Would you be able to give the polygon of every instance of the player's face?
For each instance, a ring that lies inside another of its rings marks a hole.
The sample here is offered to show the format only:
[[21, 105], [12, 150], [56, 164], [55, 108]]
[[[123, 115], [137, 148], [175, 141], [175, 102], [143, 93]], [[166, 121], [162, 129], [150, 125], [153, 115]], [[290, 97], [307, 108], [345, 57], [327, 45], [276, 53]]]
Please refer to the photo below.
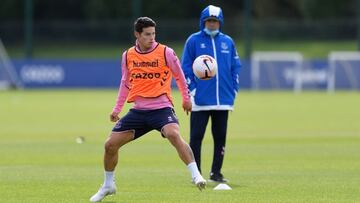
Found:
[[210, 20], [205, 21], [205, 27], [209, 29], [210, 30], [218, 30], [220, 28], [220, 24], [218, 20], [212, 19], [208, 19]]
[[135, 35], [138, 41], [140, 48], [143, 51], [145, 51], [151, 48], [153, 43], [155, 42], [155, 27], [146, 27], [148, 28], [143, 28], [143, 32], [140, 33], [136, 32], [135, 31]]

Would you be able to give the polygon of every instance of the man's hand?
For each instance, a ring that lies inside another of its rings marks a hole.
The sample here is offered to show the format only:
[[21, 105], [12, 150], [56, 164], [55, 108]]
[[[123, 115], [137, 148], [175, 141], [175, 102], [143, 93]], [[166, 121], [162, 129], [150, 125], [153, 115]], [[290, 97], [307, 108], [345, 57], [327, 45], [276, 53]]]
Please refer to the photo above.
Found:
[[188, 102], [183, 102], [182, 107], [183, 105], [183, 108], [187, 115], [189, 114], [189, 111], [190, 113], [192, 109], [192, 105], [191, 101], [186, 101]]
[[120, 113], [114, 112], [113, 111], [110, 115], [110, 121], [115, 122], [119, 120], [120, 119], [118, 115]]

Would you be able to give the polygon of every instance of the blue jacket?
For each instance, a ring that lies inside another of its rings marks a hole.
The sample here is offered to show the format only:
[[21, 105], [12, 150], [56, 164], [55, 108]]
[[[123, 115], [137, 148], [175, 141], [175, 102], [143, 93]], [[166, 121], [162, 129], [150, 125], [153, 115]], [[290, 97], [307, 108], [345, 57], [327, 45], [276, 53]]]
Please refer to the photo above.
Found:
[[[221, 28], [223, 25], [223, 17], [221, 9], [219, 7], [209, 6], [202, 11], [200, 21], [200, 31], [193, 34], [187, 39], [182, 57], [182, 66], [192, 97], [193, 111], [210, 110], [233, 110], [234, 99], [239, 88], [239, 75], [241, 63], [233, 41], [229, 36], [221, 32]], [[217, 60], [218, 68], [216, 76], [209, 80], [201, 80], [195, 77], [192, 68], [193, 61], [199, 56], [204, 54], [212, 56]], [[213, 37], [207, 34], [203, 31], [205, 24], [205, 19], [211, 16], [211, 17], [216, 17], [220, 22], [220, 32]]]

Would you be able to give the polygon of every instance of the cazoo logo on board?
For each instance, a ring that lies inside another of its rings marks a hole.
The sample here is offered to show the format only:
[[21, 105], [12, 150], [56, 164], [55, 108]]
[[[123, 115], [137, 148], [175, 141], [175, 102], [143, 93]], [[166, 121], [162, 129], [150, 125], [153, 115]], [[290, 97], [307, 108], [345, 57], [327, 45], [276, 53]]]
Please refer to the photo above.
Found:
[[23, 81], [23, 82], [28, 83], [51, 84], [57, 84], [62, 83], [65, 77], [64, 68], [60, 65], [24, 65], [21, 70], [20, 74]]

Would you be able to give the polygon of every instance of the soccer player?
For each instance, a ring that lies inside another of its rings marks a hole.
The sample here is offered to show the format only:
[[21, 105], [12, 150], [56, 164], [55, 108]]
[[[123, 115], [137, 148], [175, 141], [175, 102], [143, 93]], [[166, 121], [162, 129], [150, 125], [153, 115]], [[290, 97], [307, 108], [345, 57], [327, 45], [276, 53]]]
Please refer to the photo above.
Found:
[[[200, 31], [193, 34], [187, 39], [184, 49], [182, 60], [182, 67], [191, 92], [192, 102], [192, 110], [190, 118], [190, 146], [194, 154], [197, 165], [201, 172], [201, 145], [209, 118], [211, 116], [211, 127], [214, 146], [213, 159], [210, 176], [210, 181], [221, 182], [227, 182], [221, 171], [224, 158], [228, 116], [228, 111], [233, 109], [234, 100], [239, 89], [239, 75], [241, 64], [233, 40], [227, 35], [221, 32], [223, 24], [223, 16], [221, 8], [210, 5], [202, 11], [200, 19]], [[193, 61], [199, 56], [204, 54], [212, 56], [216, 59], [218, 66], [216, 77], [209, 80], [200, 80], [195, 77], [192, 68]]]
[[[187, 166], [191, 174], [193, 183], [201, 190], [205, 188], [206, 184], [206, 180], [201, 176], [194, 159], [192, 151], [188, 144], [183, 140], [179, 133], [179, 127], [178, 120], [173, 109], [173, 105], [171, 93], [171, 80], [173, 75], [176, 80], [176, 83], [181, 93], [183, 101], [182, 106], [184, 110], [187, 114], [192, 110], [192, 105], [184, 75], [180, 66], [180, 63], [174, 51], [170, 48], [155, 41], [155, 31], [156, 23], [148, 17], [139, 17], [134, 24], [134, 32], [136, 39], [135, 45], [123, 53], [122, 58], [122, 76], [116, 104], [110, 116], [112, 122], [117, 122], [105, 144], [104, 161], [104, 180], [103, 184], [96, 194], [89, 198], [91, 202], [101, 201], [106, 196], [116, 193], [116, 188], [114, 176], [114, 171], [118, 161], [118, 151], [120, 147], [140, 137], [150, 131], [155, 129], [160, 132], [163, 137], [168, 139], [171, 144], [175, 147], [181, 159]], [[134, 103], [133, 107], [125, 116], [120, 119], [119, 116], [125, 101]]]

